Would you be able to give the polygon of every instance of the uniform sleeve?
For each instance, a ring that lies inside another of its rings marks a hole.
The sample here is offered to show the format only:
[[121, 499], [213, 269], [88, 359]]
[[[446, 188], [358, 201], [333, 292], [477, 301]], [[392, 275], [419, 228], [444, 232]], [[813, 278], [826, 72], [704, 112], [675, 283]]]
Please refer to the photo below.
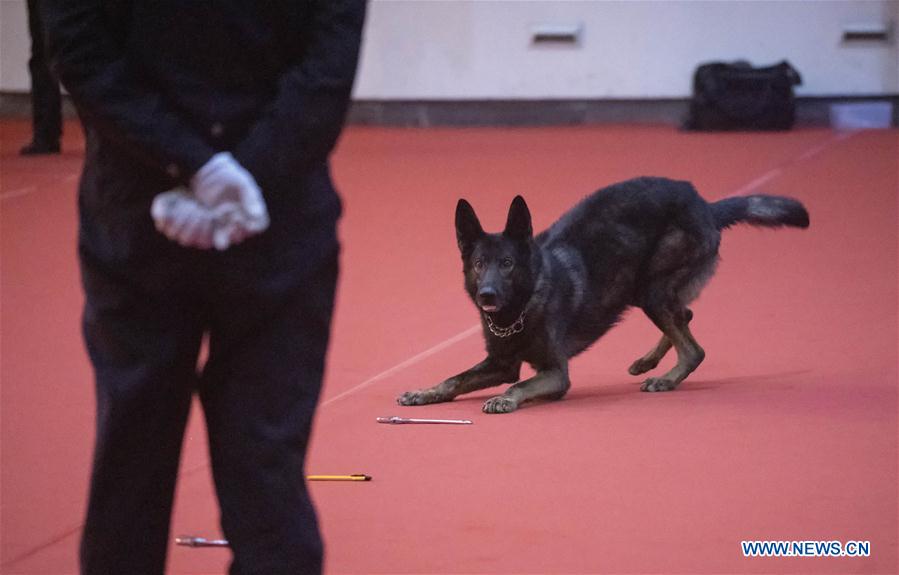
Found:
[[311, 37], [299, 61], [285, 71], [280, 78], [274, 99], [233, 152], [236, 159], [251, 172], [264, 191], [283, 188], [283, 184], [324, 161], [335, 145], [345, 120], [357, 67], [366, 5], [366, 0], [318, 0], [314, 4], [309, 32]]
[[129, 65], [117, 34], [131, 23], [112, 21], [111, 15], [104, 11], [99, 0], [42, 0], [40, 7], [43, 11], [49, 56], [59, 79], [71, 96], [83, 119], [106, 138], [120, 145], [142, 160], [157, 166], [175, 179], [185, 181], [205, 163], [215, 152], [182, 117], [169, 107], [161, 94], [146, 85]]

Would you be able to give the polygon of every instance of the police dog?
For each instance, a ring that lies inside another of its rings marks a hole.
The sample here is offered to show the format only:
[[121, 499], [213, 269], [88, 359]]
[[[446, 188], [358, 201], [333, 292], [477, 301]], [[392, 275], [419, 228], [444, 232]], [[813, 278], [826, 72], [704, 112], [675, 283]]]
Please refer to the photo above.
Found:
[[[629, 373], [636, 376], [654, 369], [672, 345], [677, 352], [677, 364], [665, 374], [642, 381], [642, 392], [672, 391], [703, 361], [705, 353], [688, 328], [693, 314], [688, 307], [716, 270], [721, 230], [740, 222], [767, 227], [809, 227], [809, 215], [801, 203], [791, 198], [762, 195], [734, 197], [711, 203], [704, 201], [690, 183], [660, 178], [638, 178], [606, 187], [585, 198], [545, 231], [534, 237], [529, 209], [521, 195], [512, 201], [503, 233], [485, 233], [470, 203], [460, 198], [455, 213], [456, 234], [463, 263], [466, 290], [480, 312], [488, 357], [479, 364], [428, 389], [406, 392], [397, 399], [400, 405], [418, 405], [450, 401], [459, 395], [506, 383], [515, 384], [483, 405], [485, 413], [509, 413], [530, 399], [561, 399], [569, 389], [568, 360], [589, 347], [618, 321], [627, 307], [638, 306], [663, 333], [656, 346], [631, 364]], [[522, 362], [527, 362], [537, 371], [535, 377], [518, 382]]]

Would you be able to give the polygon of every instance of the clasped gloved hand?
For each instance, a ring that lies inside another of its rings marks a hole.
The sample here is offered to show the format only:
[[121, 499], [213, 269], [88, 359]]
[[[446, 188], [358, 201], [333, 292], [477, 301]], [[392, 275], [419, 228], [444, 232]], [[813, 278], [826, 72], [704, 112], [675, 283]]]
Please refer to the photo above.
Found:
[[212, 157], [192, 178], [190, 190], [179, 188], [157, 195], [150, 211], [158, 230], [172, 240], [184, 246], [205, 249], [212, 247], [223, 250], [265, 230], [269, 224], [269, 217], [262, 193], [251, 174], [247, 171], [226, 151]]

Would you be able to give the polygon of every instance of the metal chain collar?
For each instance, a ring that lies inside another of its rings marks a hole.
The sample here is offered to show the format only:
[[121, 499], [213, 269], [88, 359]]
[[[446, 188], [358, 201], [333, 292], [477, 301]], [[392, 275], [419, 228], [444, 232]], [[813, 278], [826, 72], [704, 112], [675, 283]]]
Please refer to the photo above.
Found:
[[501, 338], [505, 338], [521, 332], [524, 327], [523, 323], [525, 312], [523, 311], [516, 321], [508, 327], [497, 327], [490, 316], [485, 313], [484, 316], [486, 319], [488, 330], [494, 335]]

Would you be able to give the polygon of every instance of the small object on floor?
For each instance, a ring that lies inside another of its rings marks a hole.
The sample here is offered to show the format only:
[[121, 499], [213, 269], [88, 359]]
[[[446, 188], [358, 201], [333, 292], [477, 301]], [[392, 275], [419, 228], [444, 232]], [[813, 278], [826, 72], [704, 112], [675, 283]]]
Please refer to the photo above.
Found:
[[390, 417], [379, 417], [376, 419], [378, 423], [397, 424], [451, 424], [466, 425], [474, 423], [470, 420], [438, 419], [427, 419], [405, 418], [394, 416]]
[[35, 155], [60, 154], [61, 149], [59, 142], [46, 142], [38, 140], [35, 140], [24, 146], [20, 150], [20, 155], [26, 156]]
[[230, 545], [228, 541], [223, 539], [208, 539], [201, 537], [184, 535], [182, 536], [176, 537], [175, 541], [177, 545], [197, 548], [200, 547], [229, 547]]
[[349, 475], [309, 475], [305, 478], [310, 481], [371, 481], [372, 477], [364, 474], [353, 474]]

